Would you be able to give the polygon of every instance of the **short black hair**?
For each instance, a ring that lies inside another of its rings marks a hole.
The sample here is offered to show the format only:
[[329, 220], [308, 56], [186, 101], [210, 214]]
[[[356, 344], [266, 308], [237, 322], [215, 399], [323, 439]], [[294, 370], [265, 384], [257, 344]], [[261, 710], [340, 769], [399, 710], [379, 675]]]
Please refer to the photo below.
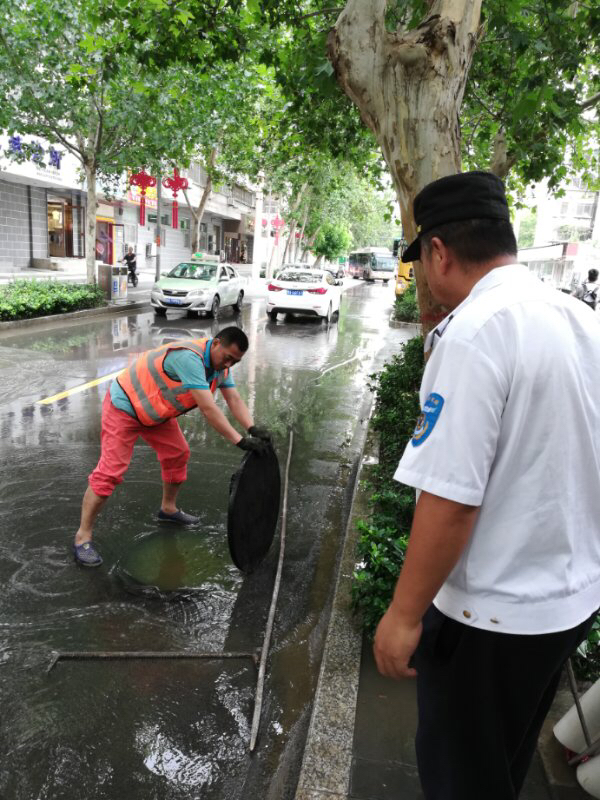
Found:
[[219, 331], [214, 338], [219, 340], [224, 345], [236, 345], [243, 354], [248, 350], [249, 342], [247, 337], [243, 330], [236, 326], [229, 326]]
[[429, 252], [432, 238], [437, 237], [442, 240], [447, 247], [451, 248], [458, 259], [466, 264], [480, 264], [502, 255], [508, 255], [517, 257], [517, 245], [512, 225], [504, 219], [478, 218], [446, 223], [438, 226], [422, 235], [422, 244]]
[[591, 282], [596, 282], [598, 278], [599, 272], [597, 269], [590, 269], [588, 272], [588, 281]]

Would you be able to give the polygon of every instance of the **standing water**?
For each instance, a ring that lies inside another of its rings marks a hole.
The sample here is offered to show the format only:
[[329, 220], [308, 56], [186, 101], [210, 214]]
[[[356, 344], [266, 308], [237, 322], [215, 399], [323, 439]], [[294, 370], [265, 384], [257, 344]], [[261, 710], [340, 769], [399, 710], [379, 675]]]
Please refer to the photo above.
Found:
[[[224, 312], [219, 324], [176, 317], [156, 323], [150, 313], [100, 318], [86, 324], [3, 336], [0, 340], [0, 423], [2, 431], [0, 538], [0, 799], [5, 800], [170, 800], [252, 798], [287, 800], [294, 795], [326, 631], [335, 573], [369, 401], [368, 375], [399, 348], [403, 336], [386, 325], [393, 296], [386, 288], [361, 284], [345, 295], [339, 323], [326, 326], [314, 320], [267, 320], [262, 301], [255, 301], [237, 318]], [[154, 520], [160, 499], [160, 473], [153, 451], [138, 441], [129, 471], [98, 519], [94, 538], [105, 562], [100, 570], [85, 570], [74, 565], [69, 551], [88, 474], [98, 459], [101, 406], [109, 381], [42, 406], [37, 401], [120, 370], [138, 353], [173, 339], [209, 336], [228, 324], [240, 324], [250, 336], [251, 348], [233, 375], [257, 422], [272, 428], [281, 462], [290, 425], [296, 434], [290, 477], [286, 552], [257, 750], [252, 756], [247, 752], [257, 671], [251, 661], [139, 660], [60, 662], [47, 673], [54, 651], [253, 651], [261, 647], [277, 561], [277, 538], [266, 559], [251, 576], [243, 576], [229, 561], [226, 530], [229, 481], [241, 461], [240, 451], [223, 441], [195, 411], [180, 419], [191, 450], [188, 480], [179, 497], [182, 508], [201, 517], [197, 527], [167, 531]]]

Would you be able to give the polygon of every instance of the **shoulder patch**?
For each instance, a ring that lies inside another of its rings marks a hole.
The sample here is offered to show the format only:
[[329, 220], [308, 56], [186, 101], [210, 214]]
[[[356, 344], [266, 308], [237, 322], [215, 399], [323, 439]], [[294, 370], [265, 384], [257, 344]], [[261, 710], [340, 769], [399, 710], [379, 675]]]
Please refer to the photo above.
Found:
[[440, 395], [432, 392], [428, 397], [425, 403], [421, 414], [419, 418], [411, 440], [413, 446], [416, 447], [423, 443], [431, 433], [441, 413], [444, 403], [444, 398]]

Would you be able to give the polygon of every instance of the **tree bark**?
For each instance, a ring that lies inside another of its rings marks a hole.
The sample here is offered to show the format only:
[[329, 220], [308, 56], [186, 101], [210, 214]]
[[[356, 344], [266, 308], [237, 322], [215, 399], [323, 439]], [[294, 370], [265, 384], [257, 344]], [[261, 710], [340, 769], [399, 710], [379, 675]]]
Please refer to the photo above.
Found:
[[306, 227], [310, 206], [308, 203], [304, 213], [300, 234], [295, 245], [294, 256], [294, 261], [296, 261], [297, 255], [299, 248], [303, 245], [305, 228]]
[[[357, 106], [363, 120], [375, 135], [390, 171], [400, 207], [404, 234], [409, 243], [417, 234], [412, 208], [415, 196], [425, 185], [438, 178], [460, 171], [460, 132], [458, 118], [472, 57], [481, 33], [479, 26], [481, 0], [433, 0], [428, 6], [428, 16], [415, 29], [388, 32], [385, 26], [386, 0], [349, 0], [328, 37], [329, 56], [341, 87]], [[422, 322], [426, 332], [446, 314], [429, 293], [420, 262], [414, 265]]]
[[84, 168], [87, 186], [86, 225], [85, 241], [87, 282], [92, 284], [96, 283], [96, 213], [97, 196], [96, 177], [95, 169], [87, 163], [84, 163]]
[[212, 192], [213, 179], [211, 170], [215, 167], [218, 150], [215, 146], [211, 152], [208, 163], [207, 176], [207, 183], [203, 190], [198, 206], [195, 210], [190, 201], [186, 190], [183, 191], [186, 202], [191, 212], [194, 222], [192, 240], [192, 252], [197, 252], [200, 248], [200, 227], [207, 202]]

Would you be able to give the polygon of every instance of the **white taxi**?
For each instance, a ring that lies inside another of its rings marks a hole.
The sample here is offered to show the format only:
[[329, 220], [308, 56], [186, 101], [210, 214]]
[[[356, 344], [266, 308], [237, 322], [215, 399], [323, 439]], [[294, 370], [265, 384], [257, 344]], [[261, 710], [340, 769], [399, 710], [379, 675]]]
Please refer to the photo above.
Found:
[[272, 320], [276, 319], [279, 313], [306, 315], [319, 317], [328, 322], [338, 317], [341, 298], [341, 288], [343, 281], [334, 279], [330, 273], [324, 270], [309, 269], [304, 267], [289, 267], [284, 269], [268, 284], [267, 313]]
[[218, 256], [195, 254], [189, 261], [180, 263], [153, 285], [151, 293], [151, 302], [156, 316], [166, 316], [167, 309], [186, 310], [189, 316], [208, 316], [216, 318], [222, 306], [231, 306], [237, 311], [241, 311], [245, 290], [245, 281], [231, 265], [219, 262]]

